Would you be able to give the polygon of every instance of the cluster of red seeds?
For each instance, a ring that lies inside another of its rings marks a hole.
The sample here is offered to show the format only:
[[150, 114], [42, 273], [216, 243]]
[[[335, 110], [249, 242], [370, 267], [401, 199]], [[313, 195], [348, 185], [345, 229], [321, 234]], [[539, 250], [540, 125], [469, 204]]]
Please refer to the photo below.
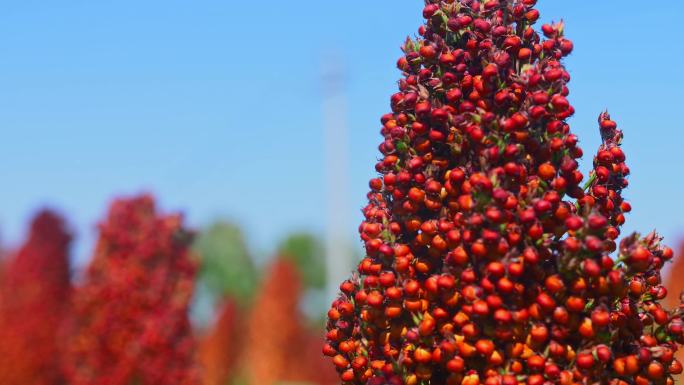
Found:
[[66, 230], [63, 220], [57, 215], [49, 211], [42, 211], [32, 221], [29, 236], [24, 245], [11, 258], [2, 274], [0, 282], [0, 385], [56, 385], [62, 383], [59, 367], [55, 358], [58, 354], [57, 337], [59, 325], [66, 311], [70, 292], [70, 273], [68, 251], [71, 237]]
[[157, 213], [152, 197], [142, 196], [134, 199], [114, 201], [106, 221], [99, 225], [100, 235], [93, 259], [86, 273], [84, 285], [78, 288], [74, 294], [72, 319], [68, 323], [65, 333], [64, 371], [70, 385], [164, 385], [171, 384], [187, 385], [199, 383], [193, 355], [194, 347], [187, 312], [193, 288], [193, 279], [196, 268], [188, 250], [190, 236], [182, 227], [182, 219], [179, 215], [162, 216]]
[[358, 275], [341, 284], [341, 294], [328, 312], [327, 343], [322, 351], [331, 358], [344, 384], [462, 384], [467, 385], [564, 384], [673, 384], [672, 376], [683, 370], [673, 354], [684, 340], [681, 308], [666, 312], [659, 303], [667, 294], [661, 283], [660, 268], [674, 255], [655, 234], [616, 241], [630, 206], [621, 196], [629, 171], [620, 145], [622, 134], [606, 112], [598, 118], [603, 142], [594, 159], [594, 168], [585, 182], [577, 161], [583, 154], [566, 121], [575, 111], [567, 100], [569, 75], [560, 61], [573, 50], [573, 43], [564, 37], [563, 23], [542, 26], [542, 35], [532, 29], [539, 16], [534, 0], [427, 0], [423, 13], [427, 23], [420, 27], [418, 41], [407, 40], [397, 66], [405, 74], [391, 100], [392, 112], [382, 117], [382, 158], [375, 166], [381, 177], [372, 179], [360, 231], [368, 255], [358, 266]]

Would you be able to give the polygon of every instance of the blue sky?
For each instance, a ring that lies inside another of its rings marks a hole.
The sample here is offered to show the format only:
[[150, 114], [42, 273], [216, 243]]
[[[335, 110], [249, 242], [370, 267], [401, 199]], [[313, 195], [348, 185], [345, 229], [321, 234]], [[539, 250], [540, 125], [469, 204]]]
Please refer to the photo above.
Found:
[[[403, 38], [414, 34], [421, 20], [422, 1], [259, 1], [59, 1], [29, 1], [0, 3], [0, 227], [3, 243], [16, 244], [33, 210], [48, 205], [66, 212], [78, 235], [78, 259], [84, 261], [92, 244], [94, 223], [103, 216], [108, 200], [117, 195], [153, 191], [167, 210], [184, 210], [191, 224], [199, 226], [221, 216], [241, 222], [255, 248], [267, 252], [282, 235], [295, 228], [322, 232], [325, 221], [325, 174], [321, 104], [321, 62], [331, 51], [344, 58], [350, 139], [350, 239], [355, 239], [355, 230], [377, 153], [379, 118], [386, 110], [400, 73], [394, 67]], [[607, 107], [626, 133], [625, 148], [633, 173], [627, 195], [636, 209], [628, 220], [627, 230], [657, 228], [672, 241], [684, 233], [684, 207], [681, 203], [684, 125], [680, 116], [684, 84], [680, 69], [684, 56], [679, 20], [684, 3], [672, 1], [645, 7], [643, 1], [569, 2], [540, 0], [543, 21], [565, 19], [567, 35], [574, 40], [576, 49], [566, 63], [572, 75], [571, 100], [578, 112], [571, 122], [585, 149], [585, 167], [599, 142], [595, 119], [601, 110]]]

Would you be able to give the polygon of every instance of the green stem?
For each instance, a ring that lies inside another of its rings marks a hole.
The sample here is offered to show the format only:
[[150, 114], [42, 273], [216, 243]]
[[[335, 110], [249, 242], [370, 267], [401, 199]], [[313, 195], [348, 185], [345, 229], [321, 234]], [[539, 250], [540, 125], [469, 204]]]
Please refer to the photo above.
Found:
[[596, 173], [591, 173], [590, 179], [587, 181], [583, 187], [583, 190], [586, 191], [588, 190], [597, 178]]

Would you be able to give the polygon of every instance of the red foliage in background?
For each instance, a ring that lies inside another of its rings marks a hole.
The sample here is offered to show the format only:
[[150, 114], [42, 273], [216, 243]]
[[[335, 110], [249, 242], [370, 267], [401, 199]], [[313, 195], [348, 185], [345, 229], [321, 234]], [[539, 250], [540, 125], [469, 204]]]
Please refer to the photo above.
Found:
[[5, 266], [0, 284], [0, 385], [53, 385], [62, 383], [57, 362], [57, 337], [58, 327], [65, 312], [70, 290], [70, 274], [68, 252], [71, 237], [65, 229], [65, 225], [59, 216], [49, 211], [43, 211], [34, 218], [31, 224], [29, 236], [25, 243]]
[[260, 290], [254, 303], [247, 325], [244, 358], [247, 379], [250, 385], [270, 385], [278, 381], [307, 382], [322, 384], [336, 383], [335, 376], [330, 373], [327, 362], [320, 355], [320, 341], [303, 325], [304, 318], [298, 309], [302, 286], [300, 275], [292, 262], [278, 258], [267, 271]]
[[[666, 306], [673, 308], [682, 305], [681, 297], [684, 292], [684, 241], [680, 243], [675, 262], [670, 266], [666, 280], [665, 285], [669, 293], [664, 302]], [[680, 349], [675, 356], [681, 361], [684, 361], [684, 349]], [[681, 374], [675, 378], [681, 382], [682, 376]]]
[[577, 164], [583, 153], [566, 120], [575, 112], [568, 100], [570, 76], [561, 60], [573, 51], [573, 43], [564, 36], [564, 23], [546, 24], [538, 32], [533, 26], [540, 16], [533, 0], [426, 0], [418, 40], [407, 40], [398, 65], [403, 74], [398, 91], [390, 99], [392, 111], [381, 118], [381, 158], [375, 166], [381, 177], [372, 179], [360, 231], [368, 256], [358, 265], [358, 275], [340, 285], [342, 293], [330, 308], [325, 354], [330, 357], [344, 383], [372, 385], [389, 384], [424, 385], [673, 384], [672, 376], [682, 372], [682, 366], [673, 356], [684, 339], [683, 309], [665, 309], [661, 303], [666, 294], [659, 271], [674, 255], [654, 232], [643, 237], [637, 234], [618, 239], [630, 206], [622, 197], [629, 172], [621, 146], [623, 135], [606, 111], [599, 116], [600, 144], [587, 182]]
[[330, 371], [329, 362], [325, 357], [321, 355], [320, 344], [321, 344], [320, 331], [316, 329], [312, 330], [301, 330], [299, 334], [293, 340], [292, 345], [296, 346], [295, 353], [296, 360], [290, 362], [290, 370], [296, 374], [292, 380], [293, 382], [300, 381], [306, 383], [321, 385], [338, 384], [339, 380], [333, 371]]
[[666, 281], [666, 286], [669, 293], [665, 301], [666, 306], [675, 307], [681, 305], [680, 296], [684, 290], [684, 242], [681, 242], [677, 253], [677, 257], [672, 265], [669, 269]]
[[203, 385], [226, 385], [232, 377], [236, 375], [236, 365], [244, 338], [243, 327], [240, 312], [235, 302], [228, 300], [221, 306], [219, 316], [210, 332], [202, 338], [199, 348], [200, 359], [202, 366], [202, 381]]
[[147, 195], [130, 199], [116, 200], [111, 206], [107, 219], [99, 225], [100, 234], [92, 261], [86, 272], [84, 285], [75, 290], [73, 302], [73, 316], [65, 329], [65, 360], [64, 371], [71, 385], [193, 385], [199, 382], [194, 356], [194, 346], [187, 314], [196, 267], [189, 254], [188, 247], [190, 236], [182, 226], [182, 218], [178, 215], [161, 215], [156, 211], [153, 199]]

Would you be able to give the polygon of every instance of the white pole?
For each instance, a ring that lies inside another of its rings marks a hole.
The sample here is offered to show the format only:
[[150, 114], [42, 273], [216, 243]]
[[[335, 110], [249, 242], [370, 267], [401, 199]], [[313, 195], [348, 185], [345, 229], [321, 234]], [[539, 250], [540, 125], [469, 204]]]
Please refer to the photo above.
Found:
[[325, 135], [327, 201], [327, 219], [325, 243], [327, 274], [327, 287], [326, 300], [331, 301], [337, 296], [340, 283], [350, 275], [352, 266], [351, 246], [348, 242], [349, 206], [348, 202], [349, 156], [347, 116], [347, 104], [344, 89], [345, 78], [344, 73], [344, 67], [338, 55], [329, 54], [324, 57], [323, 64], [323, 108]]

